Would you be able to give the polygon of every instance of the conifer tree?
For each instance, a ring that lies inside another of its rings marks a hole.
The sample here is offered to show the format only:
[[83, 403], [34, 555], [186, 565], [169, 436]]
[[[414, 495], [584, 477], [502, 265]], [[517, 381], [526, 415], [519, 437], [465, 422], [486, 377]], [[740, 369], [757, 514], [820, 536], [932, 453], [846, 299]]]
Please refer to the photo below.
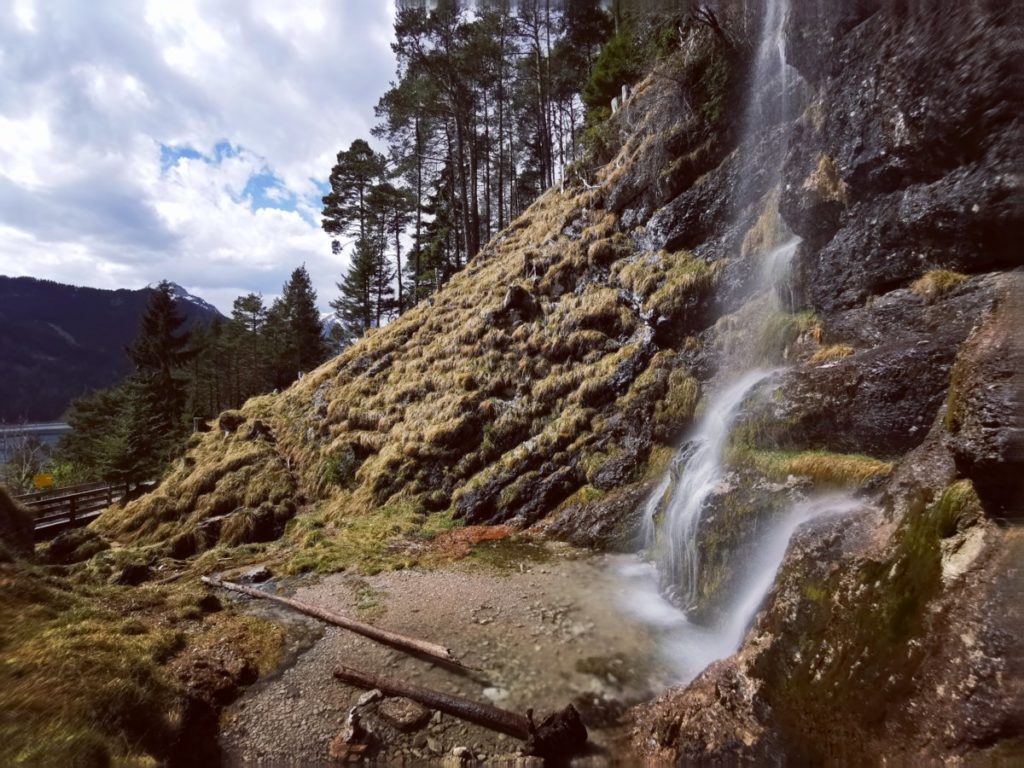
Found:
[[283, 287], [281, 297], [275, 301], [268, 313], [266, 324], [271, 343], [274, 349], [276, 380], [277, 387], [288, 386], [301, 373], [308, 372], [324, 361], [327, 351], [323, 338], [323, 326], [316, 303], [317, 297], [304, 264], [292, 272], [290, 277]]
[[371, 187], [378, 182], [385, 171], [386, 163], [385, 158], [373, 150], [364, 139], [355, 139], [347, 150], [338, 153], [336, 164], [332, 170], [329, 182], [332, 191], [322, 198], [324, 203], [322, 226], [326, 232], [334, 237], [333, 248], [335, 253], [339, 253], [342, 247], [337, 237], [354, 232], [359, 238], [368, 236], [369, 214], [367, 200]]
[[171, 435], [180, 428], [186, 401], [187, 390], [182, 370], [193, 354], [189, 344], [191, 335], [183, 329], [185, 318], [177, 311], [170, 284], [163, 280], [154, 291], [142, 319], [139, 334], [135, 342], [126, 350], [135, 367], [133, 377], [140, 387], [140, 393], [147, 402], [146, 417], [161, 435]]
[[372, 327], [374, 318], [374, 291], [375, 283], [373, 274], [377, 259], [372, 241], [366, 237], [358, 239], [352, 253], [350, 264], [341, 282], [336, 283], [341, 295], [329, 303], [341, 325], [341, 343], [346, 346], [354, 342]]
[[241, 376], [243, 381], [242, 396], [247, 398], [263, 390], [265, 383], [263, 351], [263, 335], [267, 318], [267, 311], [261, 294], [251, 293], [235, 299], [233, 303], [232, 320], [240, 332], [242, 344], [245, 348], [244, 355], [245, 365], [241, 366], [244, 370]]

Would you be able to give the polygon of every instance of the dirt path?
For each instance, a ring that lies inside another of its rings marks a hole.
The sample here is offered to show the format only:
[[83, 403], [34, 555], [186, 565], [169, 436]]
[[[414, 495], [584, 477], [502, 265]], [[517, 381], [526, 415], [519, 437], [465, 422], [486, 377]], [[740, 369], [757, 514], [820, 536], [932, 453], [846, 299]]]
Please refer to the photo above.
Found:
[[[463, 561], [439, 570], [386, 572], [369, 578], [340, 574], [295, 588], [295, 598], [334, 608], [391, 629], [447, 645], [468, 665], [484, 671], [478, 678], [462, 675], [407, 656], [340, 629], [321, 629], [314, 621], [283, 614], [264, 601], [248, 600], [247, 609], [287, 621], [300, 654], [282, 672], [256, 685], [225, 713], [222, 742], [228, 766], [271, 764], [331, 765], [328, 746], [343, 726], [348, 711], [365, 692], [334, 682], [331, 673], [337, 662], [521, 711], [531, 706], [540, 714], [574, 702], [583, 714], [596, 748], [588, 763], [602, 764], [624, 734], [620, 716], [625, 704], [645, 698], [662, 685], [668, 672], [656, 662], [656, 638], [650, 628], [625, 618], [620, 606], [626, 588], [614, 574], [617, 557], [595, 555], [550, 543], [534, 550], [527, 562], [517, 557]], [[390, 733], [382, 755], [385, 760], [421, 762], [468, 750], [479, 758], [516, 752], [518, 741], [437, 713], [425, 726], [406, 734]]]

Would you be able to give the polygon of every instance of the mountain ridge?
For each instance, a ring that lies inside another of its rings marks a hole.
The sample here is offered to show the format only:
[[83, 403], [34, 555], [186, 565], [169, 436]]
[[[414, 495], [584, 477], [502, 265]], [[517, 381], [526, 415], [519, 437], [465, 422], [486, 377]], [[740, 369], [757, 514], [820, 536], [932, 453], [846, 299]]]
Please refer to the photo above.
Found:
[[[0, 422], [45, 421], [59, 419], [74, 398], [116, 383], [132, 370], [125, 349], [134, 339], [153, 288], [108, 290], [66, 284], [34, 278], [0, 276], [0, 358], [6, 362], [6, 374], [0, 382]], [[175, 298], [189, 325], [206, 324], [223, 315], [210, 304], [175, 285]]]

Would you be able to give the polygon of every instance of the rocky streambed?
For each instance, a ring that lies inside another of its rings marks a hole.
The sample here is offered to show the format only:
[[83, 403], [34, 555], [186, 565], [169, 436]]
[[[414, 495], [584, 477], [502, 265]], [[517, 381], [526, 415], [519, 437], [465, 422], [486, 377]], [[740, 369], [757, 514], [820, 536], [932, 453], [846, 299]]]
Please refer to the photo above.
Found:
[[371, 576], [336, 574], [319, 580], [287, 581], [269, 587], [395, 631], [445, 644], [468, 666], [480, 671], [466, 674], [408, 656], [341, 629], [322, 626], [261, 601], [247, 599], [246, 610], [286, 622], [292, 642], [303, 650], [285, 660], [282, 670], [248, 690], [223, 716], [222, 741], [226, 765], [335, 765], [344, 751], [341, 738], [349, 712], [357, 706], [362, 724], [375, 734], [380, 762], [513, 759], [521, 744], [514, 739], [398, 699], [385, 699], [339, 683], [331, 675], [338, 663], [520, 712], [546, 713], [574, 703], [589, 728], [592, 748], [583, 764], [603, 764], [624, 754], [628, 726], [623, 715], [630, 704], [649, 699], [679, 674], [664, 652], [670, 622], [658, 629], [627, 606], [636, 596], [630, 581], [620, 578], [621, 569], [637, 563], [636, 558], [624, 555], [601, 555], [554, 543], [520, 545], [508, 541], [481, 545], [472, 557], [440, 569], [390, 571]]

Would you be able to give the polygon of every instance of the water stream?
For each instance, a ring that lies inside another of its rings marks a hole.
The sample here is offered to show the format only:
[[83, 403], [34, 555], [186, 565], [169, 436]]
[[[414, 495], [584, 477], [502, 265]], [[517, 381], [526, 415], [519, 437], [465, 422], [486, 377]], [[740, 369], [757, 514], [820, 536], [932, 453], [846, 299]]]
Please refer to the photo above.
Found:
[[[831, 496], [801, 501], [762, 524], [754, 547], [744, 550], [743, 562], [735, 564], [739, 585], [720, 598], [714, 614], [724, 618], [704, 626], [696, 619], [699, 593], [701, 529], [708, 499], [723, 480], [723, 460], [737, 416], [758, 385], [774, 372], [754, 364], [763, 356], [754, 343], [744, 345], [743, 353], [724, 362], [714, 387], [706, 394], [703, 415], [645, 505], [643, 531], [644, 559], [619, 569], [619, 575], [630, 587], [623, 609], [652, 628], [662, 640], [662, 647], [680, 682], [689, 681], [714, 660], [735, 653], [776, 576], [794, 531], [812, 518], [849, 512], [857, 505], [851, 498]], [[768, 188], [777, 187], [786, 149], [787, 125], [791, 122], [794, 97], [800, 93], [799, 78], [787, 66], [783, 31], [789, 0], [766, 0], [745, 114], [741, 153], [752, 164], [758, 151], [770, 172]], [[778, 217], [777, 194], [768, 193], [762, 203], [762, 215], [772, 236], [756, 256], [754, 300], [757, 311], [745, 313], [743, 333], [747, 340], [758, 340], [772, 313], [792, 306], [789, 285], [790, 262], [800, 242]], [[754, 194], [746, 181], [737, 194], [737, 224]], [[753, 166], [741, 172], [741, 179], [755, 178]]]

